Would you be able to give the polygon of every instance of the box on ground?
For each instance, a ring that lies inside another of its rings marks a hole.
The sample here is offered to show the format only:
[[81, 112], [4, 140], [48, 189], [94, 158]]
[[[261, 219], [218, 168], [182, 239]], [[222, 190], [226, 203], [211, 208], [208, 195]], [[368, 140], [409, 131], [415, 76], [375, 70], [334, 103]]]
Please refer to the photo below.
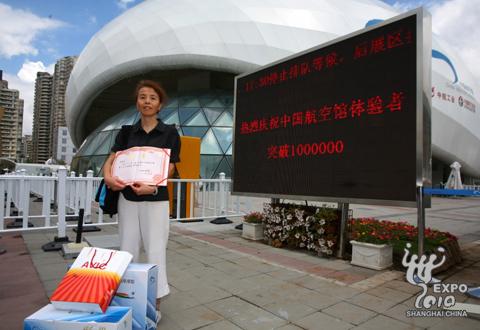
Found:
[[131, 254], [127, 252], [91, 247], [83, 248], [67, 273], [63, 278], [51, 297], [51, 301], [54, 306], [59, 309], [66, 310], [92, 312], [105, 312], [110, 303], [124, 273], [132, 258]]
[[132, 329], [132, 313], [130, 307], [109, 307], [105, 313], [73, 312], [58, 310], [51, 303], [24, 319], [24, 330], [35, 330], [39, 329], [44, 330], [82, 330], [86, 329], [93, 330], [128, 330]]
[[154, 264], [143, 264], [131, 263], [127, 268], [110, 306], [126, 306], [132, 308], [132, 324], [134, 330], [152, 330], [156, 329], [156, 300], [158, 273], [158, 266]]

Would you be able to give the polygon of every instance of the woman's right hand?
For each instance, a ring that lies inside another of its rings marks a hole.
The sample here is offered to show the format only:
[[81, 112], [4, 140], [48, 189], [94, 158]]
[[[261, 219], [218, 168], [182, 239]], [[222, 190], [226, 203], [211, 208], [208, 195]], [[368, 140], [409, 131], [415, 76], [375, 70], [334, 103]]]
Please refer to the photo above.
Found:
[[110, 189], [114, 191], [118, 191], [123, 190], [126, 186], [126, 184], [120, 180], [117, 179], [111, 176], [104, 176], [104, 179], [105, 183]]

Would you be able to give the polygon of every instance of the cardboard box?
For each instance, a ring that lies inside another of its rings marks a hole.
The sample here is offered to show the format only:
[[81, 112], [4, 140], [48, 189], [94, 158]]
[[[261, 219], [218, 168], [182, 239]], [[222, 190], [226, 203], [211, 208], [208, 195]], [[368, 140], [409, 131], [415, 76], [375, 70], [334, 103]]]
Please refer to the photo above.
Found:
[[91, 247], [84, 247], [54, 292], [51, 298], [51, 302], [57, 309], [77, 311], [94, 312], [105, 312], [113, 297], [123, 275], [132, 258], [131, 254], [127, 252]]
[[156, 264], [141, 264], [131, 263], [127, 268], [110, 306], [127, 306], [132, 308], [132, 324], [134, 330], [152, 330], [156, 329], [156, 296], [157, 290], [158, 268]]
[[128, 307], [110, 307], [103, 313], [73, 312], [58, 310], [52, 304], [48, 304], [24, 320], [24, 330], [86, 330], [128, 330], [132, 329], [132, 310]]

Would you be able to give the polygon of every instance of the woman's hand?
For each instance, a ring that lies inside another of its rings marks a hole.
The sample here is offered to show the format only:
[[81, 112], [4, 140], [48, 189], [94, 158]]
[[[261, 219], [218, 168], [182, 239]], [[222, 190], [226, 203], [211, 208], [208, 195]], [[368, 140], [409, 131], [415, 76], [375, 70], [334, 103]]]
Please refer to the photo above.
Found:
[[139, 182], [136, 182], [131, 186], [136, 195], [140, 196], [143, 195], [151, 195], [156, 191], [156, 187]]
[[109, 176], [105, 176], [104, 179], [105, 183], [110, 189], [114, 191], [118, 191], [123, 190], [126, 186], [126, 184], [120, 180], [116, 179], [113, 177]]

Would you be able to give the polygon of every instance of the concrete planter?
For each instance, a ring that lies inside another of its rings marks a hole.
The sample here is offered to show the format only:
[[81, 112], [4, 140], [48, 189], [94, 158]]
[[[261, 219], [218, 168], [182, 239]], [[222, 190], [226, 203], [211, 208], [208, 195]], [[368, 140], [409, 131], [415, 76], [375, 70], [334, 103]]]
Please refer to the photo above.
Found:
[[264, 224], [262, 223], [251, 223], [243, 222], [242, 235], [243, 238], [245, 238], [253, 240], [263, 240], [264, 236]]
[[352, 245], [352, 259], [351, 264], [368, 268], [376, 270], [382, 270], [392, 266], [393, 249], [391, 245], [383, 244], [375, 244], [353, 241], [349, 241]]

